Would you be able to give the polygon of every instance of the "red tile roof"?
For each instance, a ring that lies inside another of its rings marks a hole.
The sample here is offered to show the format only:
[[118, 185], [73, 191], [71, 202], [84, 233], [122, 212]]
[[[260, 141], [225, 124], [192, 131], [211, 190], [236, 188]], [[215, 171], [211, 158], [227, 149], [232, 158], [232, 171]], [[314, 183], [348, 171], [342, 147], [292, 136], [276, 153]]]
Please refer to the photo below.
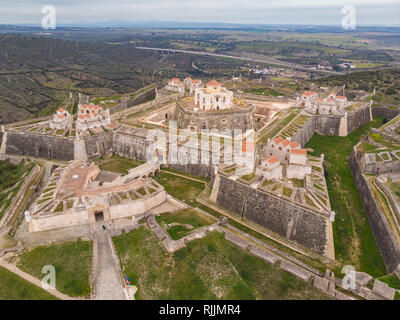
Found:
[[221, 86], [221, 84], [217, 81], [215, 80], [210, 81], [207, 85], [210, 86]]
[[59, 108], [57, 111], [60, 113], [62, 113], [66, 111], [62, 108]]
[[290, 148], [294, 149], [300, 146], [301, 145], [297, 142], [293, 142], [290, 144]]
[[279, 160], [277, 157], [271, 157], [267, 159], [267, 162], [270, 164], [274, 164], [280, 161]]
[[307, 154], [307, 150], [303, 149], [292, 149], [291, 152], [293, 154], [300, 154], [305, 155]]
[[287, 145], [291, 144], [291, 141], [287, 139], [283, 141], [282, 144], [284, 147], [289, 146]]
[[280, 137], [278, 137], [273, 140], [276, 144], [282, 143], [280, 142], [284, 141], [284, 139]]
[[305, 91], [303, 94], [303, 96], [310, 96], [318, 94], [316, 93], [318, 92], [310, 91]]

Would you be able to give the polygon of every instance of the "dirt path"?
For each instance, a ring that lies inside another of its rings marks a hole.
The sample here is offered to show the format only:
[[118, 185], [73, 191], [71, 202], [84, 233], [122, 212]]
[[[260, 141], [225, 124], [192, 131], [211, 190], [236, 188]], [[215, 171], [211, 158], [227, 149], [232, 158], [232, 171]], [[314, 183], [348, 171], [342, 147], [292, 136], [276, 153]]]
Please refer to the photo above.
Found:
[[24, 272], [15, 266], [6, 262], [3, 258], [0, 258], [0, 266], [10, 271], [29, 282], [41, 288], [57, 298], [61, 299], [62, 300], [81, 300], [81, 298], [73, 298], [69, 296], [62, 293], [55, 289], [46, 289], [42, 288], [42, 284], [40, 280], [27, 273]]

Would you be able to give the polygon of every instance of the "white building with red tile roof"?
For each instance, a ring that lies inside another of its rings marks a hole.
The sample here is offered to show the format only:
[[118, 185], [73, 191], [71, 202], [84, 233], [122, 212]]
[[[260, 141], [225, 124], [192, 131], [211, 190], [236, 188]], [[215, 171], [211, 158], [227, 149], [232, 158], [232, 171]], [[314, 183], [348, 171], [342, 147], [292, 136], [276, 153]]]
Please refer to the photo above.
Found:
[[292, 149], [290, 153], [289, 160], [289, 164], [286, 171], [286, 175], [288, 179], [300, 179], [300, 180], [304, 179], [305, 175], [311, 174], [312, 169], [311, 165], [307, 164], [307, 150], [299, 148], [295, 149]]
[[259, 175], [268, 180], [281, 180], [283, 176], [283, 168], [278, 158], [276, 157], [269, 157], [271, 158], [264, 159], [261, 161], [261, 165], [256, 169], [256, 174]]
[[322, 98], [316, 92], [312, 91], [305, 91], [301, 96], [297, 98], [296, 106], [304, 108], [308, 112], [312, 114], [323, 114], [321, 115], [338, 114], [342, 110], [349, 106], [349, 102], [345, 96], [338, 96], [334, 91], [330, 92], [326, 98]]
[[208, 85], [204, 88], [199, 88], [195, 89], [195, 105], [201, 110], [218, 110], [229, 109], [233, 107], [233, 92], [228, 90], [221, 85], [217, 80], [213, 80], [206, 84]]
[[174, 92], [177, 92], [183, 95], [185, 91], [185, 87], [184, 83], [179, 80], [181, 79], [176, 78], [172, 78], [165, 87], [166, 90]]
[[78, 106], [78, 111], [76, 125], [76, 129], [81, 131], [85, 131], [89, 129], [99, 128], [103, 126], [111, 125], [111, 119], [109, 110], [104, 110], [101, 106], [92, 104], [83, 104]]
[[72, 125], [72, 117], [70, 113], [66, 110], [63, 108], [59, 108], [54, 115], [52, 120], [49, 123], [50, 128], [53, 129], [70, 129]]
[[193, 80], [192, 81], [190, 87], [190, 93], [192, 94], [197, 89], [202, 87], [202, 81], [199, 79], [195, 79]]
[[306, 174], [311, 174], [311, 166], [307, 162], [307, 150], [301, 148], [299, 143], [288, 139], [284, 139], [280, 137], [269, 140], [267, 144], [263, 149], [262, 158], [260, 167], [263, 171], [265, 167], [271, 169], [272, 162], [277, 160], [286, 167], [286, 177], [289, 179], [304, 179]]
[[280, 137], [276, 137], [278, 138], [270, 139], [268, 142], [266, 146], [264, 146], [263, 153], [263, 157], [266, 158], [272, 157], [276, 157], [283, 163], [288, 163], [290, 155], [291, 150], [300, 148], [300, 145], [296, 142], [294, 142], [288, 139], [284, 139]]

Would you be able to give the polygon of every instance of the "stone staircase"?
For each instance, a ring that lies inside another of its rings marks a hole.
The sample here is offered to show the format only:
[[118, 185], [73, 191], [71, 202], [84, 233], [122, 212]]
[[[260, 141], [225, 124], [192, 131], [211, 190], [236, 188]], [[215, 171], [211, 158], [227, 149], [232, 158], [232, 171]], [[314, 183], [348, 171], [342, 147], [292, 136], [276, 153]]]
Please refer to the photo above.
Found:
[[218, 173], [215, 177], [214, 183], [212, 189], [210, 197], [211, 201], [216, 202], [217, 202], [218, 193], [219, 191], [220, 181], [221, 179], [219, 174]]
[[123, 284], [123, 280], [119, 268], [116, 263], [112, 246], [112, 241], [107, 231], [102, 230], [98, 227], [95, 233], [97, 248], [96, 248], [97, 256], [95, 276], [95, 300], [126, 300], [127, 298], [126, 291]]
[[76, 160], [87, 161], [88, 157], [87, 156], [86, 148], [84, 139], [83, 139], [78, 136], [76, 136], [74, 143], [74, 160]]

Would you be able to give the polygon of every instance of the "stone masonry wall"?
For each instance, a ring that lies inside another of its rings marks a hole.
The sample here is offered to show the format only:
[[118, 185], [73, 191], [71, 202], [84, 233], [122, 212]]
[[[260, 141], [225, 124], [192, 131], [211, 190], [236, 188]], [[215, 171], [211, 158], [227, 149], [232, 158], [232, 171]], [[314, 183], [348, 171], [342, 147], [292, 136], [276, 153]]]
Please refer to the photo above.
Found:
[[307, 142], [311, 139], [315, 131], [315, 122], [314, 117], [311, 117], [304, 125], [296, 134], [296, 135], [292, 137], [292, 140], [298, 142], [301, 146], [305, 146]]
[[315, 115], [314, 117], [315, 125], [314, 123], [315, 128], [315, 132], [324, 135], [329, 135], [338, 136], [339, 134], [340, 121], [342, 117], [341, 116], [329, 115]]
[[105, 133], [99, 134], [92, 136], [86, 136], [83, 138], [85, 142], [86, 149], [87, 155], [89, 160], [100, 157], [105, 157], [109, 155], [113, 154], [113, 133]]
[[112, 140], [113, 150], [114, 154], [124, 157], [132, 159], [136, 159], [140, 161], [146, 161], [146, 153], [148, 142], [146, 142], [146, 138], [139, 137], [121, 133], [114, 133], [113, 136], [113, 142]]
[[357, 189], [360, 195], [363, 206], [366, 213], [376, 240], [384, 261], [386, 267], [389, 273], [393, 272], [400, 264], [400, 248], [393, 236], [388, 223], [384, 214], [381, 212], [376, 203], [367, 182], [363, 176], [359, 162], [360, 162], [361, 155], [353, 151], [352, 155], [349, 158], [349, 163]]
[[322, 254], [324, 252], [326, 241], [326, 219], [323, 217], [294, 204], [269, 194], [252, 188], [240, 182], [232, 180], [220, 174], [220, 184], [217, 197], [217, 203], [247, 218], [280, 235], [297, 242], [303, 246]]
[[398, 115], [400, 114], [400, 109], [393, 109], [382, 107], [372, 107], [372, 111], [373, 117], [381, 117], [387, 119], [388, 121], [394, 118]]
[[371, 116], [371, 108], [369, 104], [364, 107], [360, 108], [354, 112], [349, 114], [347, 119], [348, 125], [347, 123], [348, 130], [348, 134], [362, 126], [372, 121]]
[[177, 103], [176, 111], [173, 120], [177, 121], [178, 125], [178, 128], [187, 129], [192, 127], [198, 132], [202, 129], [209, 129], [228, 130], [232, 131], [236, 129], [240, 129], [244, 132], [248, 129], [254, 128], [254, 115], [253, 117], [254, 107], [242, 108], [244, 109], [230, 110], [208, 111], [207, 112], [201, 111], [196, 112], [188, 110], [182, 107]]
[[41, 158], [46, 158], [69, 161], [74, 159], [74, 142], [73, 138], [50, 136], [33, 133], [19, 132], [15, 132], [9, 131], [7, 135], [6, 153], [9, 154], [31, 156]]

